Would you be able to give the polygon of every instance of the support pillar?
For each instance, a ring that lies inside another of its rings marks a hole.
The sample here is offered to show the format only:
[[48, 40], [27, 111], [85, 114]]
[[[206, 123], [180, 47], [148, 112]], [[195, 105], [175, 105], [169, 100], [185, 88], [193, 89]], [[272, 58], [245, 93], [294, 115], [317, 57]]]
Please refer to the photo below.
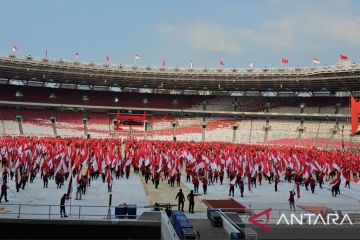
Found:
[[202, 132], [202, 141], [204, 142], [206, 140], [205, 137], [205, 130], [207, 126], [207, 123], [206, 122], [202, 122], [201, 124]]
[[234, 142], [235, 144], [236, 140], [236, 136], [237, 130], [239, 126], [236, 124], [234, 125], [232, 125], [233, 133], [233, 137], [232, 142]]
[[176, 141], [176, 127], [178, 126], [178, 122], [176, 121], [172, 121], [171, 126], [172, 124], [173, 132], [173, 141]]
[[119, 138], [119, 131], [117, 127], [118, 122], [116, 118], [115, 118], [112, 120], [113, 124], [114, 133], [113, 137], [115, 138]]
[[52, 125], [53, 131], [54, 136], [57, 137], [56, 121], [56, 118], [54, 117], [50, 117], [50, 121]]
[[303, 122], [302, 120], [299, 127], [297, 127], [298, 135], [296, 142], [296, 146], [297, 144], [298, 146], [303, 133], [305, 132], [306, 128], [303, 124]]
[[88, 118], [87, 117], [83, 117], [82, 119], [84, 127], [84, 134], [86, 138], [88, 135], [88, 131], [87, 127], [88, 123]]
[[20, 135], [24, 135], [22, 123], [22, 115], [17, 115], [16, 118], [17, 124], [18, 122], [19, 131]]
[[266, 120], [266, 124], [267, 125], [263, 126], [264, 133], [265, 132], [264, 136], [264, 140], [263, 143], [266, 143], [268, 139], [268, 134], [271, 129], [271, 126], [269, 124], [269, 119]]
[[[203, 101], [203, 111], [206, 111], [207, 103], [207, 101]], [[206, 117], [203, 117], [203, 122], [207, 121], [206, 120]]]
[[144, 122], [144, 140], [147, 140], [147, 133], [148, 123], [149, 123], [146, 119]]
[[130, 123], [129, 128], [129, 139], [131, 139], [132, 133], [132, 126]]

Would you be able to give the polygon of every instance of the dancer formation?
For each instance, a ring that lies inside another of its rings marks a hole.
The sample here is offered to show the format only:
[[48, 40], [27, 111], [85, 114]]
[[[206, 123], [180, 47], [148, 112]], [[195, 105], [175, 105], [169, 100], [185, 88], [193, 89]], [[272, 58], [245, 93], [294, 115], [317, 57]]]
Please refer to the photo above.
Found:
[[[229, 196], [234, 196], [235, 187], [239, 187], [241, 197], [245, 196], [244, 190], [250, 191], [264, 180], [274, 185], [274, 191], [277, 191], [279, 182], [286, 181], [294, 183], [297, 197], [301, 197], [300, 188], [310, 189], [314, 194], [316, 186], [323, 187], [324, 182], [328, 182], [332, 189], [332, 194], [335, 198], [340, 192], [341, 183], [350, 188], [350, 183], [359, 181], [360, 154], [336, 151], [330, 151], [308, 148], [261, 145], [250, 145], [215, 142], [208, 143], [196, 142], [154, 141], [108, 139], [54, 138], [19, 137], [1, 137], [0, 142], [0, 156], [3, 169], [1, 195], [6, 201], [7, 182], [15, 181], [16, 191], [26, 190], [26, 185], [33, 183], [34, 179], [38, 177], [42, 178], [44, 188], [48, 188], [49, 180], [54, 180], [58, 189], [62, 188], [67, 180], [70, 184], [75, 180], [77, 185], [76, 194], [76, 199], [81, 200], [93, 180], [100, 178], [108, 187], [108, 191], [111, 192], [113, 182], [120, 178], [129, 178], [131, 170], [142, 175], [145, 179], [146, 185], [150, 179], [157, 189], [161, 180], [166, 179], [171, 186], [180, 186], [181, 173], [186, 174], [186, 181], [193, 183], [194, 193], [198, 193], [200, 182], [202, 186], [203, 194], [207, 194], [207, 188], [214, 184], [229, 184]], [[224, 175], [229, 179], [224, 183]]]

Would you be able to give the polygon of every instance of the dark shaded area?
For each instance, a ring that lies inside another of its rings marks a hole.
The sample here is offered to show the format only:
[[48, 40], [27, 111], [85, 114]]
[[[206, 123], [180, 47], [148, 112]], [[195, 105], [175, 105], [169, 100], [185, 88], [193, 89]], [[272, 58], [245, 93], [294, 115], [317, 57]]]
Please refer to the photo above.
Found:
[[333, 225], [328, 226], [320, 225], [313, 226], [305, 225], [300, 226], [300, 225], [293, 226], [283, 225], [271, 225], [270, 223], [269, 227], [272, 228], [272, 232], [270, 233], [254, 225], [250, 225], [258, 234], [258, 239], [360, 239], [360, 225], [345, 225], [341, 226]]
[[54, 220], [50, 221], [46, 220], [4, 219], [0, 219], [1, 233], [1, 239], [161, 239], [161, 222], [129, 221], [85, 221], [63, 220]]

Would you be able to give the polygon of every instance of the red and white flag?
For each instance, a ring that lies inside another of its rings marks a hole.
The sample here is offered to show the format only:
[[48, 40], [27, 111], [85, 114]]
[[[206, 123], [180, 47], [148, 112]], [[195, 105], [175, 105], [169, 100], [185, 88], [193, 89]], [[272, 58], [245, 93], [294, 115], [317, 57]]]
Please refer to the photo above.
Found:
[[284, 58], [281, 59], [281, 64], [288, 64], [288, 59]]
[[135, 54], [134, 57], [137, 61], [138, 60], [142, 58], [141, 57], [139, 54]]
[[313, 57], [312, 60], [313, 63], [320, 64], [320, 59], [315, 57]]
[[220, 60], [219, 63], [220, 66], [224, 66], [224, 61], [222, 60]]
[[105, 59], [107, 63], [108, 62], [110, 61], [110, 57], [107, 55]]
[[345, 55], [341, 54], [339, 56], [340, 60], [346, 60], [349, 58]]
[[13, 44], [12, 47], [12, 51], [15, 51], [13, 52], [17, 51], [17, 47], [16, 44]]

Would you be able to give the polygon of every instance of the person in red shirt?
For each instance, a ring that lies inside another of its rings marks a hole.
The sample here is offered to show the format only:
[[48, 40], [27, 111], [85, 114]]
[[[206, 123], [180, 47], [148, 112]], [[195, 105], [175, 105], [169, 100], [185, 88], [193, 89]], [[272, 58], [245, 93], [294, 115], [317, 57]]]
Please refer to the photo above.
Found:
[[187, 167], [186, 170], [187, 177], [186, 178], [186, 182], [190, 182], [190, 176], [191, 172], [190, 167]]
[[194, 187], [194, 192], [197, 193], [198, 193], [199, 185], [199, 180], [197, 175], [195, 174], [194, 174], [192, 179]]
[[205, 195], [207, 193], [207, 189], [208, 181], [206, 177], [207, 176], [204, 176], [202, 177], [203, 191]]
[[290, 205], [290, 210], [294, 210], [295, 212], [295, 201], [294, 196], [297, 194], [293, 191], [290, 191], [290, 195], [288, 200]]
[[316, 183], [315, 179], [313, 178], [311, 178], [310, 181], [310, 186], [312, 194], [314, 194]]
[[180, 186], [181, 174], [180, 172], [177, 172], [176, 176], [177, 186]]

